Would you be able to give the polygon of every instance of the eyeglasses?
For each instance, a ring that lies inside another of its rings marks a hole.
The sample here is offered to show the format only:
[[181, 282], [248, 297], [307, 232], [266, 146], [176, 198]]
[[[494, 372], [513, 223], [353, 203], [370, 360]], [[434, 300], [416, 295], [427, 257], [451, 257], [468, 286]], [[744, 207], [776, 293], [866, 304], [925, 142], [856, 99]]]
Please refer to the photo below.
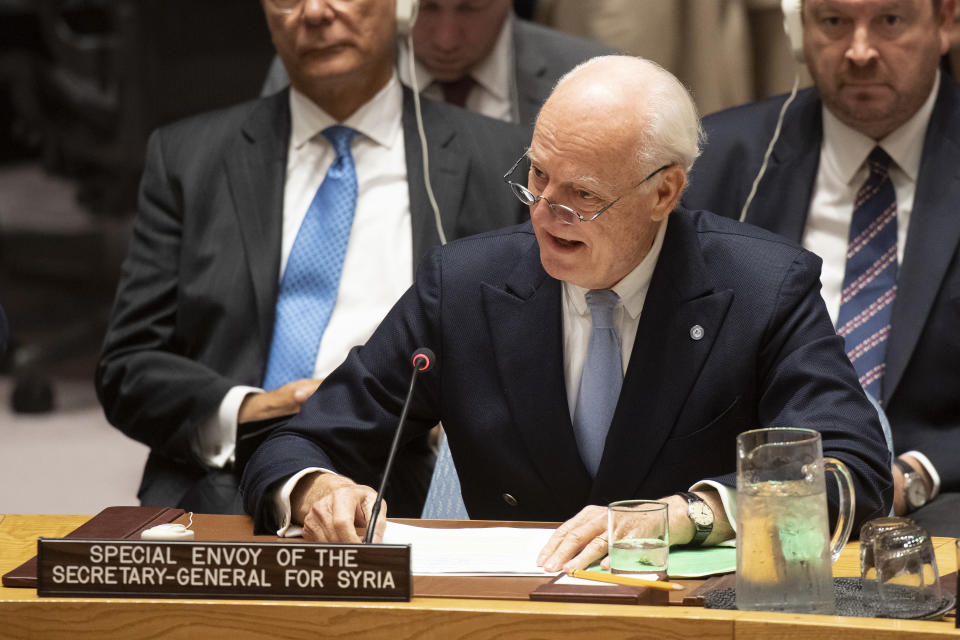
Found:
[[[618, 202], [623, 196], [618, 197], [595, 213], [585, 217], [571, 207], [561, 204], [552, 202], [542, 196], [537, 196], [525, 186], [511, 180], [511, 176], [526, 156], [526, 151], [514, 164], [509, 171], [504, 174], [503, 179], [510, 187], [515, 196], [525, 205], [532, 206], [541, 200], [545, 201], [555, 215], [565, 224], [573, 224], [577, 222], [589, 222], [594, 220]], [[676, 163], [668, 163], [655, 170], [631, 188], [636, 188], [643, 184], [665, 169], [674, 165]]]

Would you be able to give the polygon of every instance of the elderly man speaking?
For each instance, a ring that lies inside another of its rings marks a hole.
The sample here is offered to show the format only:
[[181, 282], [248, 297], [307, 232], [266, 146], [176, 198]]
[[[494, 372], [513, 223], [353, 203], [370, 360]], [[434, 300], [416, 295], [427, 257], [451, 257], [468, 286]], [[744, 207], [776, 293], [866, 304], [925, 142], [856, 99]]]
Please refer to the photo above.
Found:
[[[581, 568], [606, 553], [604, 505], [618, 499], [664, 497], [670, 504], [670, 539], [673, 544], [711, 544], [735, 535], [732, 504], [736, 434], [750, 428], [803, 426], [821, 431], [824, 452], [849, 466], [856, 486], [856, 523], [889, 512], [892, 486], [889, 457], [874, 410], [864, 395], [819, 295], [820, 259], [796, 245], [756, 228], [676, 206], [698, 151], [700, 128], [691, 96], [673, 76], [647, 60], [616, 56], [591, 59], [562, 78], [540, 113], [529, 150], [505, 176], [506, 186], [531, 208], [531, 223], [454, 242], [427, 255], [412, 285], [364, 346], [355, 349], [294, 418], [260, 446], [242, 479], [246, 506], [260, 530], [302, 523], [305, 538], [356, 543], [364, 530], [409, 383], [411, 352], [427, 346], [438, 356], [435, 369], [422, 377], [410, 407], [405, 434], [412, 437], [443, 421], [470, 517], [482, 519], [564, 521], [538, 558], [546, 570]], [[697, 525], [688, 514], [688, 501], [701, 502]]]

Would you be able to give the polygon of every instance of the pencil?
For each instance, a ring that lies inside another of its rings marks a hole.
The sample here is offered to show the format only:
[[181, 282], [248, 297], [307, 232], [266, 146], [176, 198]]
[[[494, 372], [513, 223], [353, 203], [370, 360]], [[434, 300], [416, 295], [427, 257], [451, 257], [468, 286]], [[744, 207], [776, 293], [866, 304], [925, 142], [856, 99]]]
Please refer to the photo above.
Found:
[[678, 583], [663, 581], [642, 579], [628, 576], [611, 574], [582, 570], [569, 570], [568, 575], [573, 577], [602, 582], [622, 585], [646, 587], [663, 590], [681, 590], [686, 587]]

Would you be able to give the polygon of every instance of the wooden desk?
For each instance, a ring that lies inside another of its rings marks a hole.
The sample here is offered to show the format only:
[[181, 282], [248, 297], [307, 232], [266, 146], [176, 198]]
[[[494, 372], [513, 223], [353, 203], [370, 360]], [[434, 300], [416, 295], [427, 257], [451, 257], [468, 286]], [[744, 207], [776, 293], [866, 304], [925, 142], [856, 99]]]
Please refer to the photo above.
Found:
[[[866, 640], [960, 638], [951, 618], [944, 621], [912, 621], [714, 610], [674, 606], [574, 605], [546, 602], [417, 597], [408, 603], [361, 603], [213, 600], [80, 599], [37, 598], [35, 590], [0, 588], [0, 638], [227, 638], [237, 640], [252, 638], [385, 638], [391, 640], [411, 638], [588, 638], [713, 639], [744, 639], [761, 638]], [[61, 537], [87, 520], [89, 516], [0, 515], [0, 573], [7, 572], [36, 553], [36, 536]], [[940, 570], [945, 574], [956, 568], [952, 539], [935, 539]], [[835, 566], [836, 575], [858, 575], [858, 545], [852, 543]]]

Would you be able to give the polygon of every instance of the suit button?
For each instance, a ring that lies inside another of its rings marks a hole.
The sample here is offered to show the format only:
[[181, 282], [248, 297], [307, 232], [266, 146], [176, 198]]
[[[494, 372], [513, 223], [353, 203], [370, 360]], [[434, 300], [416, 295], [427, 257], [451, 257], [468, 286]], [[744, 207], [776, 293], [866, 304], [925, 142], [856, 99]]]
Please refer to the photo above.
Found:
[[704, 337], [704, 329], [698, 324], [691, 327], [690, 332], [690, 336], [693, 340], [698, 341]]
[[503, 493], [502, 496], [503, 499], [506, 504], [512, 507], [517, 507], [518, 503], [517, 499], [509, 493]]

